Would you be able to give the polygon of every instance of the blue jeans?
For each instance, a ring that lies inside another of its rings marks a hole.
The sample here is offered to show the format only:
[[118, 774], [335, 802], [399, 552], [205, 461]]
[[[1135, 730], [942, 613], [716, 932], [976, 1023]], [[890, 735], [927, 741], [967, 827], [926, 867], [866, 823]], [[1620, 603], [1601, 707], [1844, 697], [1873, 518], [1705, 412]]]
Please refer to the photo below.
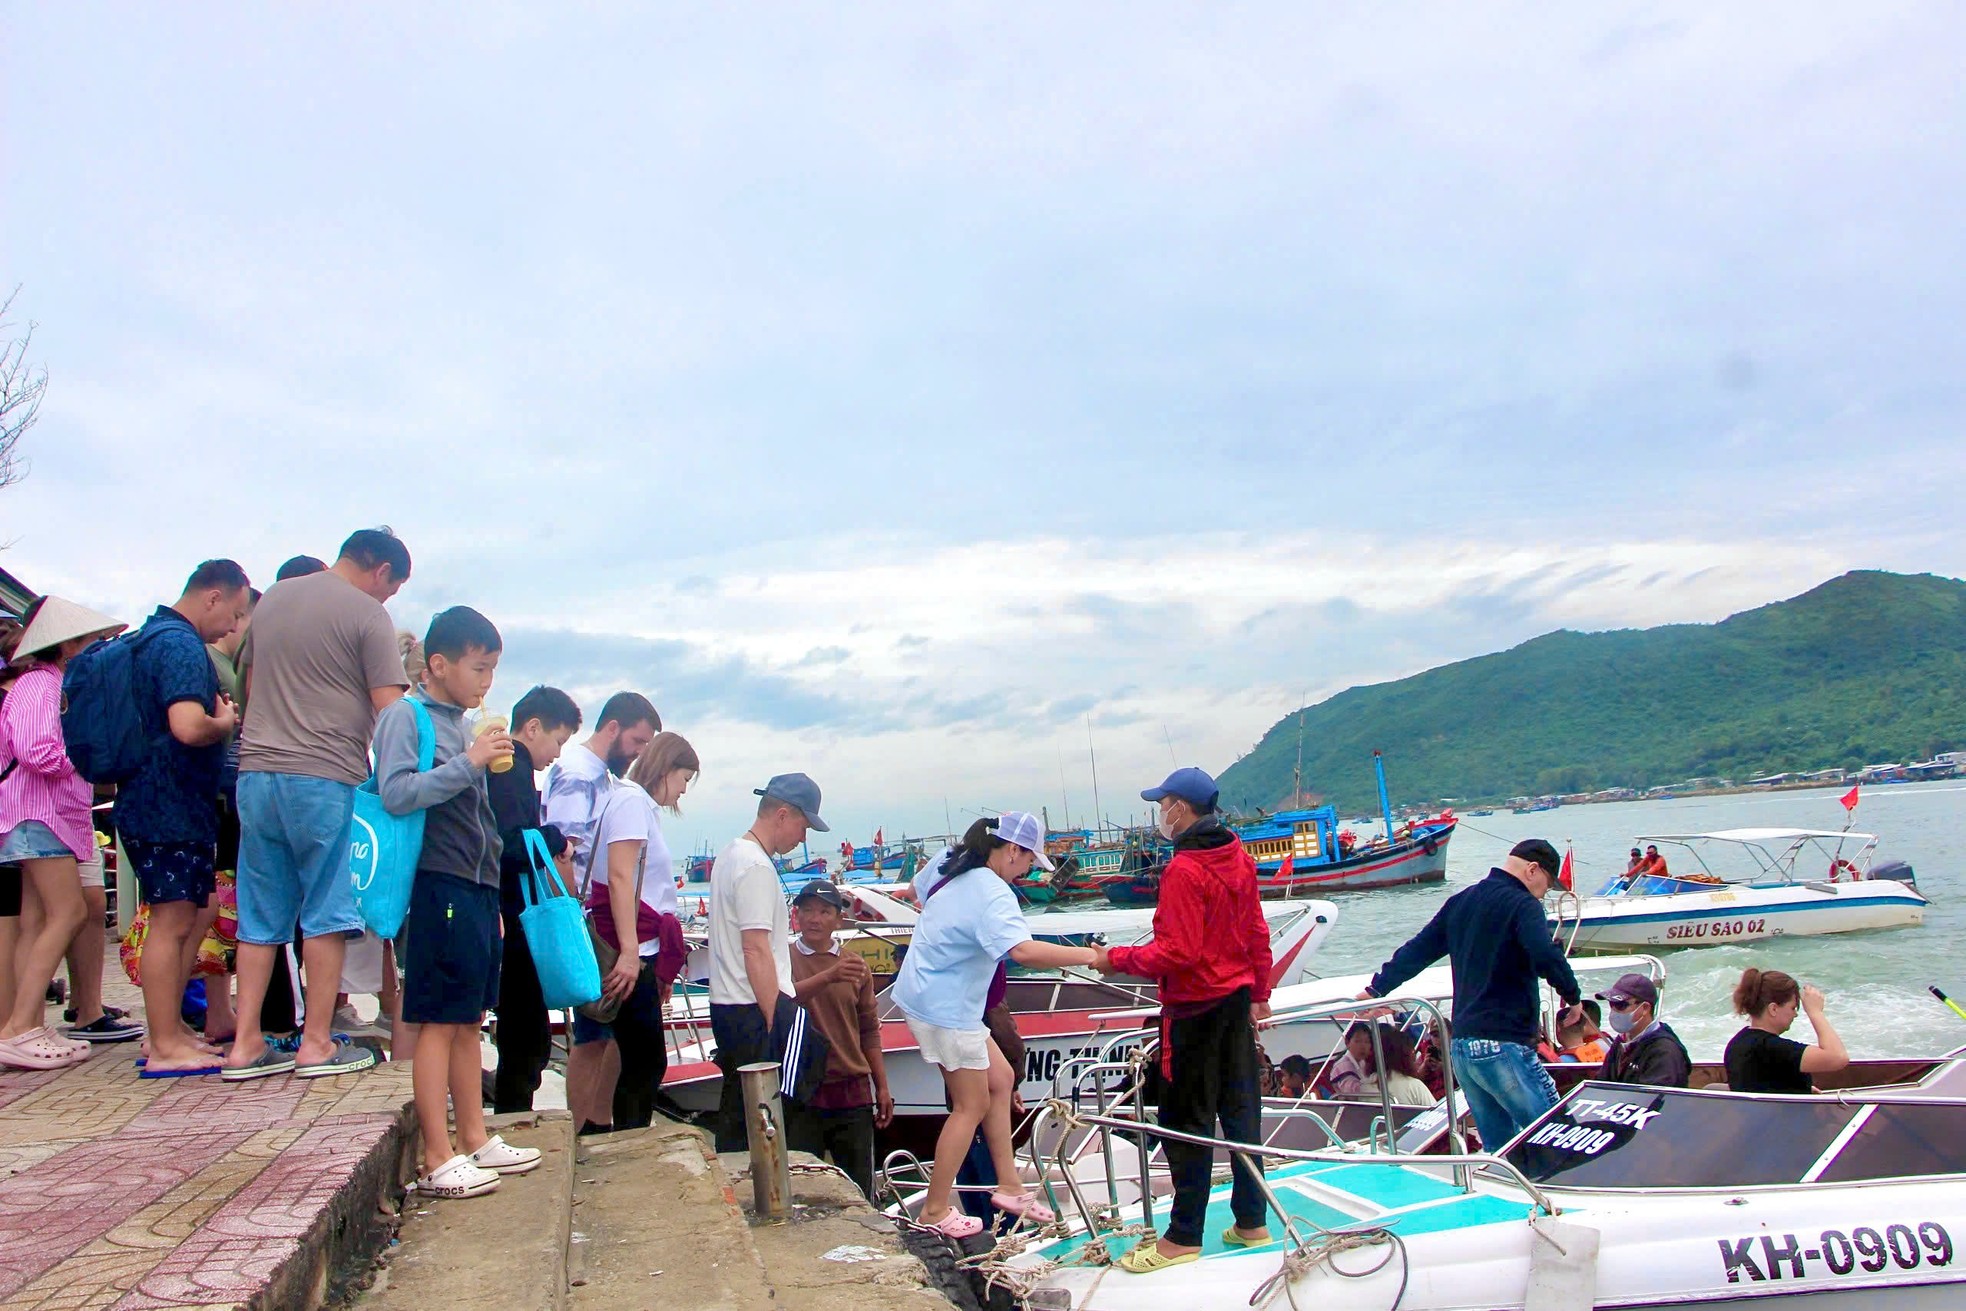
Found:
[[324, 937], [361, 929], [349, 868], [354, 786], [338, 781], [284, 773], [245, 772], [238, 781], [240, 841], [237, 875], [238, 941], [258, 945], [282, 945], [292, 940], [297, 922], [304, 937]]
[[1513, 1138], [1559, 1101], [1558, 1090], [1530, 1047], [1496, 1040], [1455, 1038], [1450, 1045], [1455, 1081], [1465, 1094], [1485, 1151], [1497, 1154]]

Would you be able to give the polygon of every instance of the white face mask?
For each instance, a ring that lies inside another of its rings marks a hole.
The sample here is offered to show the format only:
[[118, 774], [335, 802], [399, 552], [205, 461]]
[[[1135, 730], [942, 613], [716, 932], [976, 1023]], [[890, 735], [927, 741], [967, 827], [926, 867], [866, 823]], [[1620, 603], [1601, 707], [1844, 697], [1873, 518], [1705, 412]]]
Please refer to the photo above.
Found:
[[1157, 832], [1165, 839], [1171, 841], [1176, 837], [1176, 831], [1165, 811], [1161, 811], [1156, 823]]
[[1633, 1011], [1629, 1008], [1625, 1010], [1610, 1010], [1607, 1015], [1607, 1025], [1615, 1033], [1619, 1035], [1629, 1035], [1635, 1027], [1635, 1017]]

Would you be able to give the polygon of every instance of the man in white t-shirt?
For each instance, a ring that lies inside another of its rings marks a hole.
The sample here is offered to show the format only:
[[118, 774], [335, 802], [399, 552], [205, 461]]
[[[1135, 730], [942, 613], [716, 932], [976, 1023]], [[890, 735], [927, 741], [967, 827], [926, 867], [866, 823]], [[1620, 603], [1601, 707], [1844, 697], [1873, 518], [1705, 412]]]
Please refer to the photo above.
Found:
[[[712, 868], [709, 937], [711, 1022], [723, 1079], [715, 1133], [718, 1152], [744, 1150], [747, 1138], [737, 1071], [744, 1065], [781, 1058], [787, 1047], [788, 1029], [805, 1029], [805, 1013], [796, 1006], [790, 962], [788, 917], [785, 896], [773, 858], [799, 847], [809, 831], [830, 832], [820, 815], [820, 789], [808, 776], [796, 773], [776, 776], [755, 793], [762, 798], [753, 826], [719, 853]], [[781, 1091], [789, 1089], [795, 1070], [785, 1070]]]
[[[542, 801], [543, 818], [580, 847], [590, 849], [601, 806], [613, 784], [662, 729], [660, 717], [652, 703], [640, 693], [625, 691], [614, 694], [604, 703], [594, 731], [584, 743], [567, 745], [548, 775]], [[584, 850], [576, 858], [584, 864]]]

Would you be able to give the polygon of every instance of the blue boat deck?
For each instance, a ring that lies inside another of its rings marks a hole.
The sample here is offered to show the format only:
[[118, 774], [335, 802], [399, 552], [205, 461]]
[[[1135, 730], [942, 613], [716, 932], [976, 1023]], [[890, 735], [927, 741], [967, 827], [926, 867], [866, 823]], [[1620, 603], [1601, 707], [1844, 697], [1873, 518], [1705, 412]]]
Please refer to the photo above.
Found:
[[[1297, 1162], [1269, 1172], [1267, 1181], [1299, 1230], [1338, 1230], [1350, 1227], [1386, 1228], [1404, 1236], [1524, 1220], [1533, 1212], [1533, 1204], [1463, 1190], [1450, 1181], [1412, 1167], [1364, 1162]], [[1205, 1227], [1204, 1258], [1258, 1251], [1282, 1250], [1287, 1239], [1281, 1226], [1272, 1222], [1273, 1242], [1258, 1248], [1228, 1247], [1221, 1236], [1234, 1224], [1226, 1183], [1212, 1191]], [[1077, 1254], [1088, 1240], [1080, 1235], [1044, 1248], [1044, 1255], [1055, 1260]], [[1155, 1206], [1156, 1227], [1164, 1233], [1170, 1200], [1163, 1198]], [[1115, 1237], [1104, 1240], [1113, 1256], [1123, 1255], [1133, 1240]]]

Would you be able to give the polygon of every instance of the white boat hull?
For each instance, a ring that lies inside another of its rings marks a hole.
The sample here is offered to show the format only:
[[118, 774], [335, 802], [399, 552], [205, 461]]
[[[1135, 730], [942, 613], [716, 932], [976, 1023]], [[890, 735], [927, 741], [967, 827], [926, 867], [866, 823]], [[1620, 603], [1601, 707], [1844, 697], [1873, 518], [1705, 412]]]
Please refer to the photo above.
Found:
[[1914, 887], [1890, 880], [1863, 880], [1837, 884], [1805, 883], [1766, 886], [1732, 885], [1706, 891], [1640, 896], [1596, 896], [1582, 898], [1579, 906], [1551, 923], [1567, 943], [1575, 926], [1574, 951], [1616, 951], [1738, 943], [1785, 936], [1810, 936], [1920, 925], [1928, 902]]
[[[1625, 1194], [1551, 1192], [1572, 1232], [1595, 1231], [1594, 1296], [1575, 1305], [1626, 1308], [1664, 1307], [1959, 1308], [1966, 1299], [1966, 1219], [1966, 1190], [1955, 1180], [1917, 1183]], [[1403, 1250], [1374, 1246], [1338, 1257], [1344, 1276], [1320, 1266], [1290, 1281], [1290, 1297], [1271, 1304], [1329, 1311], [1382, 1311], [1396, 1303], [1404, 1311], [1516, 1311], [1526, 1305], [1535, 1238], [1526, 1217], [1403, 1235]], [[1073, 1311], [1228, 1311], [1251, 1305], [1251, 1294], [1282, 1266], [1281, 1245], [1245, 1254], [1221, 1254], [1143, 1278], [1078, 1265], [1046, 1277], [1040, 1287], [1070, 1292]], [[1482, 1184], [1478, 1191], [1498, 1200], [1526, 1200], [1512, 1187]], [[1272, 1185], [1318, 1197], [1318, 1185], [1283, 1179]]]

